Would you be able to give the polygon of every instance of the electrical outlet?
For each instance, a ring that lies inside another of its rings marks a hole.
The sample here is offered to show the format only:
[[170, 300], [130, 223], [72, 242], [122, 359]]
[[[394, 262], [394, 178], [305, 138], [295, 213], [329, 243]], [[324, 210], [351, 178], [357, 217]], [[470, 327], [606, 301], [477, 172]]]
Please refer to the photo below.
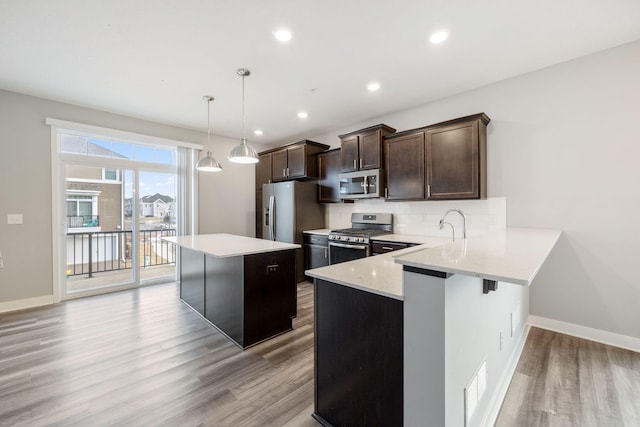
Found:
[[504, 342], [504, 334], [503, 330], [500, 330], [499, 335], [499, 350], [501, 351], [503, 350]]
[[0, 268], [4, 268], [4, 264], [2, 254], [0, 251]]

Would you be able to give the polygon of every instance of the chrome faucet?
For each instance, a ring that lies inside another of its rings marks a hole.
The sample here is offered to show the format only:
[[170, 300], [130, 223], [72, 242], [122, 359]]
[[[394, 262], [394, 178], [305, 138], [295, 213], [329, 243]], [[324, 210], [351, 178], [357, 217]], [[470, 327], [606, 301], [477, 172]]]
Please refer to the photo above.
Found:
[[[452, 228], [453, 231], [453, 225], [449, 223], [444, 221], [447, 215], [451, 212], [457, 212], [462, 217], [463, 225], [463, 239], [467, 239], [466, 226], [466, 217], [464, 213], [461, 209], [456, 208], [452, 208], [447, 211], [442, 217], [439, 222], [439, 229], [443, 229], [445, 224], [449, 224]], [[454, 232], [454, 240], [455, 238], [455, 230]]]

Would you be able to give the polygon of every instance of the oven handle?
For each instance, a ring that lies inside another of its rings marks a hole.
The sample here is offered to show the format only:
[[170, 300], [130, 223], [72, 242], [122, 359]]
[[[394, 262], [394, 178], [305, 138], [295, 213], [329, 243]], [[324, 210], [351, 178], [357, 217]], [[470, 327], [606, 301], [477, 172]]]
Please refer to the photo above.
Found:
[[342, 247], [340, 248], [354, 249], [367, 250], [369, 246], [365, 245], [357, 245], [345, 244], [329, 242], [329, 246]]

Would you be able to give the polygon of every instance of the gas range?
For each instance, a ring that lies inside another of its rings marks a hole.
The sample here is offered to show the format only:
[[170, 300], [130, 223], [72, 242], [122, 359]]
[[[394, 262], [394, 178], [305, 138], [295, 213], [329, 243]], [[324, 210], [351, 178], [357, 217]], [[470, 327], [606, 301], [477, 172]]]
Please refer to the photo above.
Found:
[[351, 220], [352, 224], [352, 228], [333, 230], [329, 233], [329, 240], [342, 243], [365, 244], [369, 245], [371, 237], [392, 233], [392, 214], [376, 214], [352, 213]]
[[363, 228], [348, 228], [344, 229], [332, 230], [329, 235], [329, 240], [345, 242], [359, 243], [370, 244], [370, 238], [375, 236], [387, 234], [391, 233], [391, 231], [377, 229]]

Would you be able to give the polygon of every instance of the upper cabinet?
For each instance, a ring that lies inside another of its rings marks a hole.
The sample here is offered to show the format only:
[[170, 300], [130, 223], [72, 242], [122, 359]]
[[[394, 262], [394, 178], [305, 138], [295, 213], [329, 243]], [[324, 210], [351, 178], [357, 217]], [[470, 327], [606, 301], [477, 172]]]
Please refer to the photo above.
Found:
[[428, 130], [425, 135], [426, 162], [427, 180], [427, 200], [472, 199], [486, 199], [486, 126], [490, 120], [484, 113], [447, 122]]
[[491, 121], [486, 114], [480, 113], [421, 128], [390, 135], [385, 138], [384, 145], [386, 188], [385, 196], [387, 200], [437, 200], [486, 199], [486, 125]]
[[321, 203], [334, 203], [341, 202], [339, 188], [339, 180], [338, 176], [341, 170], [341, 149], [334, 149], [317, 155], [319, 177], [318, 182], [318, 201]]
[[271, 183], [272, 177], [272, 153], [265, 153], [259, 155], [259, 162], [255, 166], [255, 184], [256, 190], [261, 190], [263, 184]]
[[394, 128], [381, 124], [339, 136], [341, 143], [341, 172], [350, 172], [360, 170], [383, 168], [382, 142], [384, 137], [395, 132]]
[[423, 200], [425, 196], [425, 134], [424, 130], [400, 134], [400, 136], [392, 135], [384, 139], [385, 175], [386, 188], [385, 195], [386, 200]]
[[[259, 173], [263, 178], [268, 176], [270, 182], [287, 181], [297, 179], [312, 179], [318, 177], [318, 169], [316, 161], [316, 155], [328, 149], [328, 145], [322, 144], [304, 139], [300, 141], [260, 153], [260, 161], [256, 166], [256, 186]], [[269, 164], [269, 171], [259, 166], [262, 161], [263, 156], [269, 156], [270, 160]]]

